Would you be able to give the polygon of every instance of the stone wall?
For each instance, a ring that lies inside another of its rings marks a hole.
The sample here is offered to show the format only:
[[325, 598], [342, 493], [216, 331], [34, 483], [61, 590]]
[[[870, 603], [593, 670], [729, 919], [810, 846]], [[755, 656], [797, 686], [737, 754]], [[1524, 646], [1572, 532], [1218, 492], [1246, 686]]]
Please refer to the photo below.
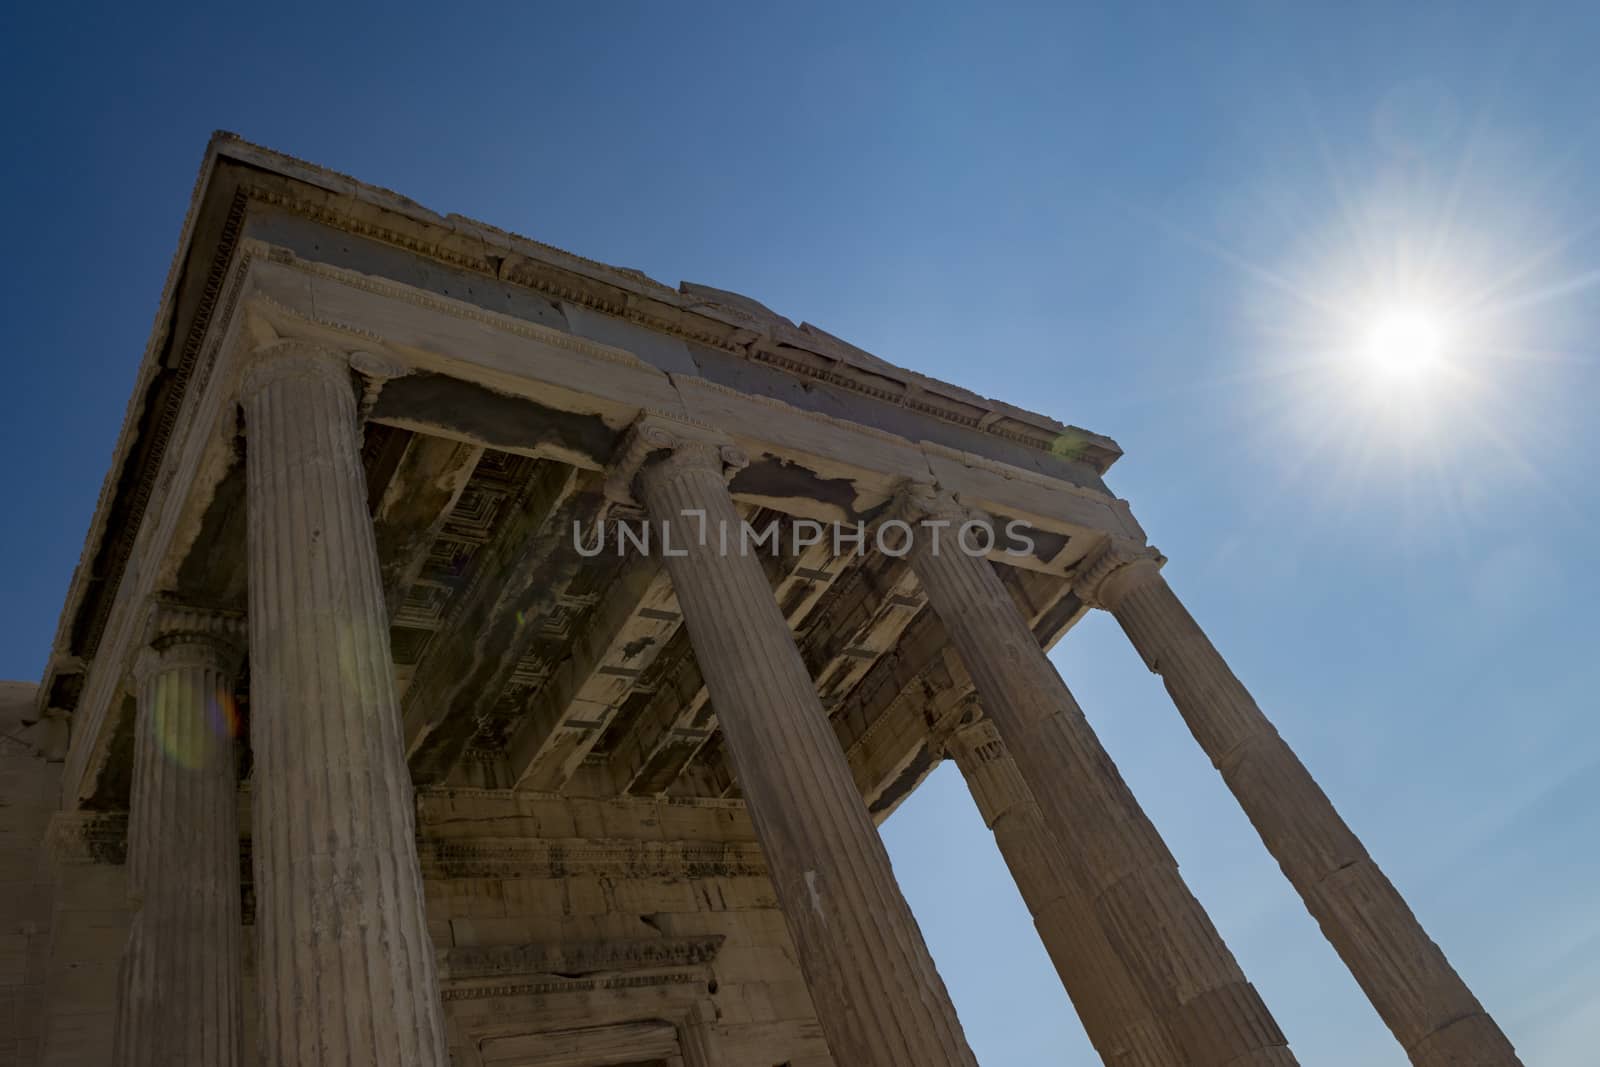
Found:
[[[417, 800], [419, 840], [431, 938], [440, 957], [453, 1063], [459, 1067], [557, 1067], [566, 1063], [611, 1062], [616, 1049], [639, 1050], [639, 1062], [686, 1067], [827, 1067], [832, 1063], [751, 826], [735, 801], [597, 800], [457, 789], [424, 791]], [[128, 930], [122, 815], [57, 812], [60, 763], [45, 762], [35, 745], [16, 740], [0, 752], [0, 1067], [86, 1067], [110, 1060], [118, 969]], [[4, 733], [34, 739], [31, 687], [1, 688]], [[255, 1030], [253, 928], [245, 928], [245, 1052], [252, 1062]]]
[[49, 1060], [42, 1059], [49, 1030], [71, 1028], [66, 1013], [84, 1005], [85, 988], [72, 973], [54, 965], [54, 942], [69, 952], [80, 935], [79, 918], [68, 904], [65, 925], [46, 845], [47, 830], [57, 806], [64, 745], [56, 723], [35, 721], [36, 686], [30, 683], [0, 682], [0, 1067], [31, 1067]]
[[74, 859], [56, 861], [55, 895], [49, 953], [45, 968], [44, 1044], [39, 1061], [40, 1067], [85, 1067], [110, 1063], [119, 969], [130, 926], [125, 870], [122, 864]]
[[36, 688], [32, 684], [0, 681], [0, 1067], [30, 1067], [37, 1063], [43, 1035], [40, 1023], [44, 1001], [43, 968], [48, 949], [51, 925], [52, 893], [43, 854], [44, 833], [55, 804], [61, 765], [44, 762], [29, 735]]
[[685, 1067], [782, 1064], [815, 1067], [832, 1064], [749, 821], [739, 804], [701, 801], [578, 800], [487, 791], [426, 791], [419, 799], [420, 837], [431, 933], [439, 950], [454, 1062], [462, 1067], [546, 1063], [526, 1053], [565, 1041], [591, 1040], [600, 1049], [609, 1031], [625, 1037], [632, 1026], [667, 1023], [675, 1029]]

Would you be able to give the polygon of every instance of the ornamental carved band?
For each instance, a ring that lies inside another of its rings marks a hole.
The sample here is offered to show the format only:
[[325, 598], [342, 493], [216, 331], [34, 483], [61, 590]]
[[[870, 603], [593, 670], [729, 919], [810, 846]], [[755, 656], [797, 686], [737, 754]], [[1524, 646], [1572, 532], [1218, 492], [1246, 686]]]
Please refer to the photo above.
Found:
[[188, 606], [157, 599], [151, 606], [146, 625], [146, 644], [134, 663], [134, 677], [141, 682], [155, 671], [189, 665], [210, 667], [227, 674], [236, 673], [242, 663], [245, 638], [244, 617], [239, 613]]
[[1117, 538], [1107, 538], [1099, 548], [1091, 551], [1073, 572], [1073, 592], [1085, 605], [1111, 609], [1138, 576], [1156, 573], [1166, 562], [1166, 558], [1152, 546]]

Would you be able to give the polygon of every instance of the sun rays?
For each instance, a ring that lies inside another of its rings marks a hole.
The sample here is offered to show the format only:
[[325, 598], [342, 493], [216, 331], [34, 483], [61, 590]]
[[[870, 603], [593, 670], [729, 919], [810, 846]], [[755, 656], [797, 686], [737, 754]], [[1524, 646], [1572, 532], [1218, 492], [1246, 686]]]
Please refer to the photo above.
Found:
[[1565, 385], [1591, 356], [1574, 326], [1578, 309], [1600, 283], [1600, 270], [1592, 260], [1594, 212], [1581, 204], [1521, 196], [1530, 185], [1529, 156], [1472, 147], [1451, 165], [1377, 161], [1364, 181], [1354, 164], [1333, 165], [1324, 153], [1320, 179], [1308, 174], [1293, 217], [1265, 218], [1229, 242], [1183, 235], [1229, 269], [1238, 296], [1241, 350], [1222, 359], [1227, 400], [1249, 449], [1270, 456], [1288, 491], [1312, 505], [1352, 515], [1379, 501], [1389, 507], [1396, 532], [1428, 526], [1428, 542], [1470, 530], [1472, 517], [1509, 490], [1549, 490], [1543, 470], [1578, 414]]

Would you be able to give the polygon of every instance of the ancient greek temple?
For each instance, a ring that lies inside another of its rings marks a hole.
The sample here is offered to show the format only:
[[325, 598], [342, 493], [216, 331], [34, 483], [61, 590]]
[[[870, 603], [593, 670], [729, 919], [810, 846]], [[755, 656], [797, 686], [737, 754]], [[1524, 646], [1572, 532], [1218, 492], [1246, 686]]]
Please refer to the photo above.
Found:
[[1107, 1065], [1293, 1065], [1269, 1001], [1242, 971], [1046, 653], [1090, 610], [1114, 616], [1336, 950], [1414, 1065], [1516, 1065], [1512, 1047], [1162, 576], [1165, 560], [1103, 478], [1121, 452], [1112, 440], [902, 369], [736, 293], [687, 283], [671, 288], [219, 134], [209, 147], [42, 683], [2, 688], [6, 806], [0, 877], [12, 940], [13, 1064], [293, 1067], [939, 1067], [977, 1062], [881, 843], [877, 826], [945, 759], [955, 762], [993, 835], [1088, 1037]]

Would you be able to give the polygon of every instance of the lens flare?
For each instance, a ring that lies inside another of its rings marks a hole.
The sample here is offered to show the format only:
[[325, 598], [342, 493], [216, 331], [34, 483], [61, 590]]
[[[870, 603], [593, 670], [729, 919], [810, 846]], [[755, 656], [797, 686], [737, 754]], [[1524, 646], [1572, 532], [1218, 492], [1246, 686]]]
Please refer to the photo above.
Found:
[[[186, 701], [158, 698], [149, 725], [164, 755], [174, 765], [193, 770], [202, 769], [218, 749], [218, 740], [222, 741], [224, 749], [239, 734], [240, 720], [236, 704], [231, 694], [219, 691], [199, 708]], [[162, 688], [175, 687], [179, 683], [163, 681]]]

